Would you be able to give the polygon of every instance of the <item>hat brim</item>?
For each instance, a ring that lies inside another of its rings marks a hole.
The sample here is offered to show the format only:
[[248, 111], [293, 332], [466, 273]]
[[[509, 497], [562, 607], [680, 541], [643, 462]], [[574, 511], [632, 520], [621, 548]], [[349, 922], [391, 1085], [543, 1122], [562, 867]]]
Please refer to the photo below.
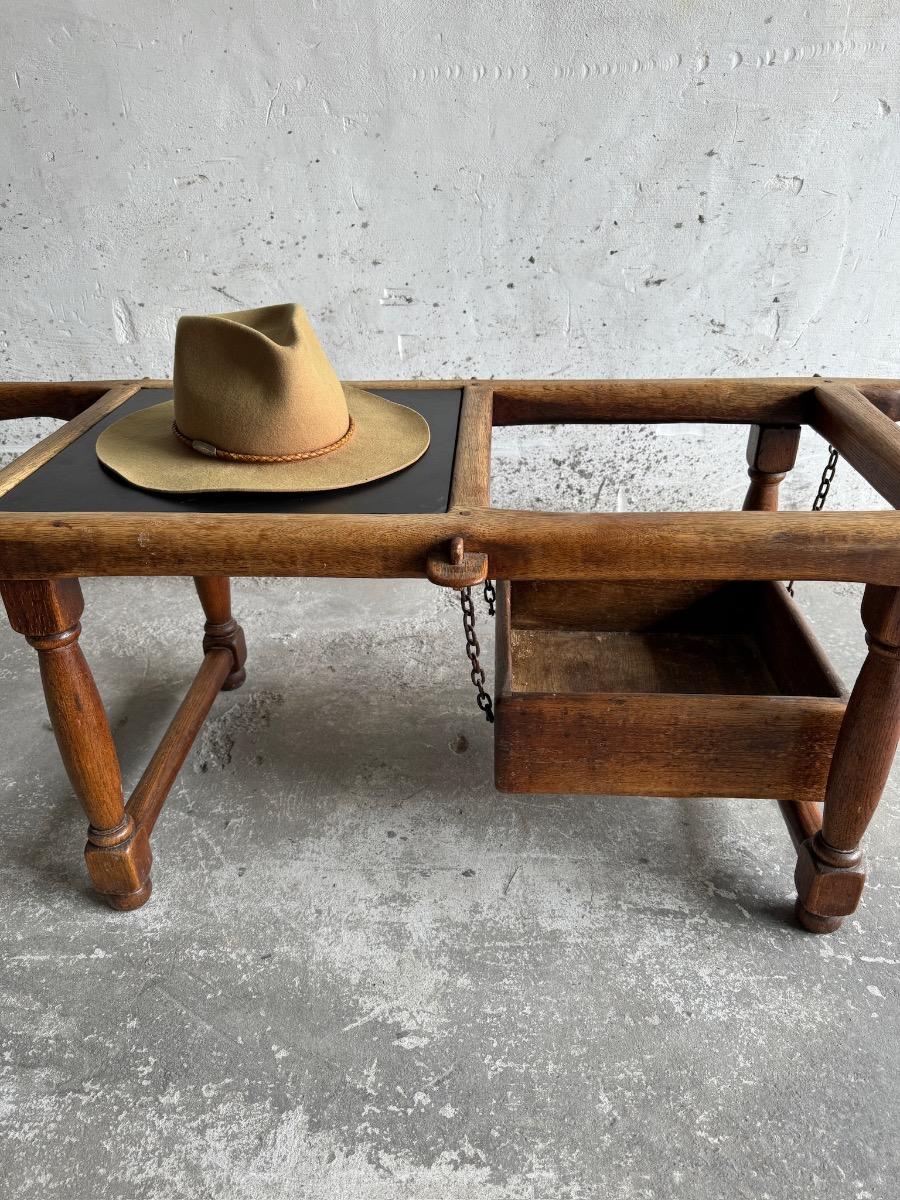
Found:
[[402, 470], [418, 460], [429, 447], [430, 433], [426, 419], [418, 412], [347, 384], [342, 384], [354, 426], [354, 435], [344, 447], [319, 457], [290, 463], [241, 463], [207, 457], [185, 445], [173, 434], [174, 404], [171, 400], [128, 414], [106, 428], [97, 439], [96, 453], [102, 463], [129, 483], [141, 489], [166, 493], [239, 492], [316, 492], [351, 487], [377, 480]]

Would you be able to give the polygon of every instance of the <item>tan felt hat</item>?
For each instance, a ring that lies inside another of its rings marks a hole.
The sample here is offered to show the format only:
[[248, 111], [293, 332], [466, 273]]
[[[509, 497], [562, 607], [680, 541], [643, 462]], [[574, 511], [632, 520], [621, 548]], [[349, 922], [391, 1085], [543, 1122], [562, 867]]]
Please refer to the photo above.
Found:
[[178, 493], [218, 491], [309, 492], [344, 488], [375, 480], [402, 470], [420, 458], [430, 445], [428, 422], [417, 412], [338, 380], [302, 308], [292, 303], [236, 312], [180, 318], [177, 326], [173, 379], [175, 399], [130, 413], [105, 429], [95, 443], [99, 460], [130, 483], [147, 490]]

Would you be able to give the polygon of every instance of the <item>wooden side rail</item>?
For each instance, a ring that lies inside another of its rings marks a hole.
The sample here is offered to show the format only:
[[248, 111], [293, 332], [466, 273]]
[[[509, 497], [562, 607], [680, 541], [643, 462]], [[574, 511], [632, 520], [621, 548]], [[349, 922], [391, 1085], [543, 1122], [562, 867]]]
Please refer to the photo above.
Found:
[[893, 512], [542, 513], [481, 508], [430, 515], [383, 516], [230, 514], [226, 524], [216, 514], [170, 513], [0, 513], [0, 579], [122, 575], [246, 575], [385, 578], [423, 577], [429, 553], [443, 554], [453, 537], [463, 537], [466, 550], [488, 554], [491, 574], [508, 579], [809, 579], [900, 584], [900, 517]]
[[[105, 393], [135, 381], [113, 380], [103, 381], [0, 382], [0, 420], [45, 417], [69, 420], [83, 412]], [[140, 387], [170, 387], [167, 380], [140, 380]]]
[[473, 514], [473, 532], [466, 540], [469, 547], [489, 553], [491, 574], [508, 579], [769, 579], [802, 578], [868, 582], [871, 574], [894, 577], [900, 565], [900, 519], [892, 513], [720, 512], [687, 513], [547, 514], [488, 510]]
[[815, 403], [810, 422], [814, 429], [827, 439], [856, 470], [895, 508], [900, 508], [900, 434], [892, 419], [870, 402], [862, 391], [845, 382], [828, 382], [814, 388]]
[[[812, 391], [815, 378], [597, 380], [492, 381], [494, 425], [546, 423], [739, 423], [785, 425], [810, 423], [816, 406]], [[892, 420], [900, 420], [900, 380], [847, 379], [836, 382], [853, 387]]]
[[[493, 392], [495, 398], [494, 425], [552, 422], [692, 422], [798, 424], [809, 423], [810, 391], [816, 381], [810, 377], [717, 379], [705, 378], [582, 380], [497, 380], [480, 382], [461, 380], [352, 381], [356, 386], [393, 389], [416, 388], [455, 389], [472, 386]], [[93, 381], [0, 382], [0, 420], [44, 416], [68, 420], [82, 412], [106, 392], [135, 380]], [[900, 380], [851, 378], [833, 382], [854, 387], [891, 420], [900, 420]], [[139, 382], [144, 388], [170, 388], [170, 380], [145, 378]]]

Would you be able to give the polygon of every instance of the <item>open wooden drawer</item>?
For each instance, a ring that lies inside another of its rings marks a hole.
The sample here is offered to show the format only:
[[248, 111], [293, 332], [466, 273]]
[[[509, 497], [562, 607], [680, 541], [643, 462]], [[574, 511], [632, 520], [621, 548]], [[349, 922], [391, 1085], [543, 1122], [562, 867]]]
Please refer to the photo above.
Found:
[[495, 782], [500, 791], [688, 796], [729, 796], [821, 801], [833, 750], [846, 705], [844, 688], [784, 586], [774, 582], [522, 582], [501, 585], [498, 611]]

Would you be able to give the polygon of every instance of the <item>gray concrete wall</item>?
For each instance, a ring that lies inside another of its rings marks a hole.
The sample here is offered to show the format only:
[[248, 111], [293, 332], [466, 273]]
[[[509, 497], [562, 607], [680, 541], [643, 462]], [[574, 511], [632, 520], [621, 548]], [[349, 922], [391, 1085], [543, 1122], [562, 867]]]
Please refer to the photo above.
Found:
[[[900, 12], [885, 2], [646, 4], [576, 0], [566, 6], [481, 0], [456, 6], [425, 0], [318, 3], [302, 0], [120, 4], [114, 0], [7, 0], [0, 13], [3, 56], [0, 155], [7, 168], [0, 220], [5, 286], [0, 300], [2, 374], [9, 378], [168, 374], [175, 322], [182, 311], [212, 311], [293, 298], [305, 303], [344, 376], [745, 374], [812, 371], [900, 375], [895, 312], [900, 291], [895, 220], [900, 104], [897, 45]], [[661, 433], [626, 431], [604, 440], [507, 432], [498, 445], [498, 476], [516, 483], [507, 499], [589, 508], [733, 503], [741, 448], [726, 431]], [[575, 500], [545, 472], [547, 445], [558, 460], [582, 454], [592, 475]], [[786, 503], [805, 508], [820, 461], [802, 467]], [[1, 433], [7, 455], [24, 447], [37, 431], [18, 422]], [[698, 463], [700, 479], [689, 492], [683, 470]], [[865, 498], [845, 484], [847, 503]]]
[[[85, 825], [56, 753], [32, 650], [1, 620], [3, 850], [0, 869], [0, 1191], [11, 1200], [166, 1200], [213, 1195], [228, 1200], [791, 1200], [814, 1195], [880, 1200], [897, 1196], [899, 780], [896, 769], [866, 842], [871, 879], [861, 911], [830, 939], [803, 937], [790, 925], [795, 857], [774, 804], [497, 795], [491, 784], [491, 733], [474, 706], [455, 597], [417, 581], [238, 580], [234, 600], [250, 644], [248, 684], [220, 698], [154, 830], [154, 899], [120, 920], [88, 894], [81, 857]], [[873, 0], [533, 4], [275, 0], [4, 0], [0, 6], [0, 378], [166, 375], [177, 315], [296, 298], [308, 308], [343, 376], [900, 373], [896, 224], [900, 10]], [[558, 509], [735, 507], [744, 489], [744, 429], [498, 430], [494, 499]], [[130, 792], [179, 702], [200, 654], [200, 615], [188, 580], [87, 580], [83, 644], [107, 706]], [[855, 585], [802, 585], [797, 592], [848, 682], [864, 654]], [[788, 506], [809, 506], [825, 448], [810, 435], [783, 496]], [[0, 423], [0, 460], [27, 446], [39, 425]], [[840, 467], [834, 505], [878, 503]], [[479, 603], [479, 629], [491, 686], [492, 629]]]

